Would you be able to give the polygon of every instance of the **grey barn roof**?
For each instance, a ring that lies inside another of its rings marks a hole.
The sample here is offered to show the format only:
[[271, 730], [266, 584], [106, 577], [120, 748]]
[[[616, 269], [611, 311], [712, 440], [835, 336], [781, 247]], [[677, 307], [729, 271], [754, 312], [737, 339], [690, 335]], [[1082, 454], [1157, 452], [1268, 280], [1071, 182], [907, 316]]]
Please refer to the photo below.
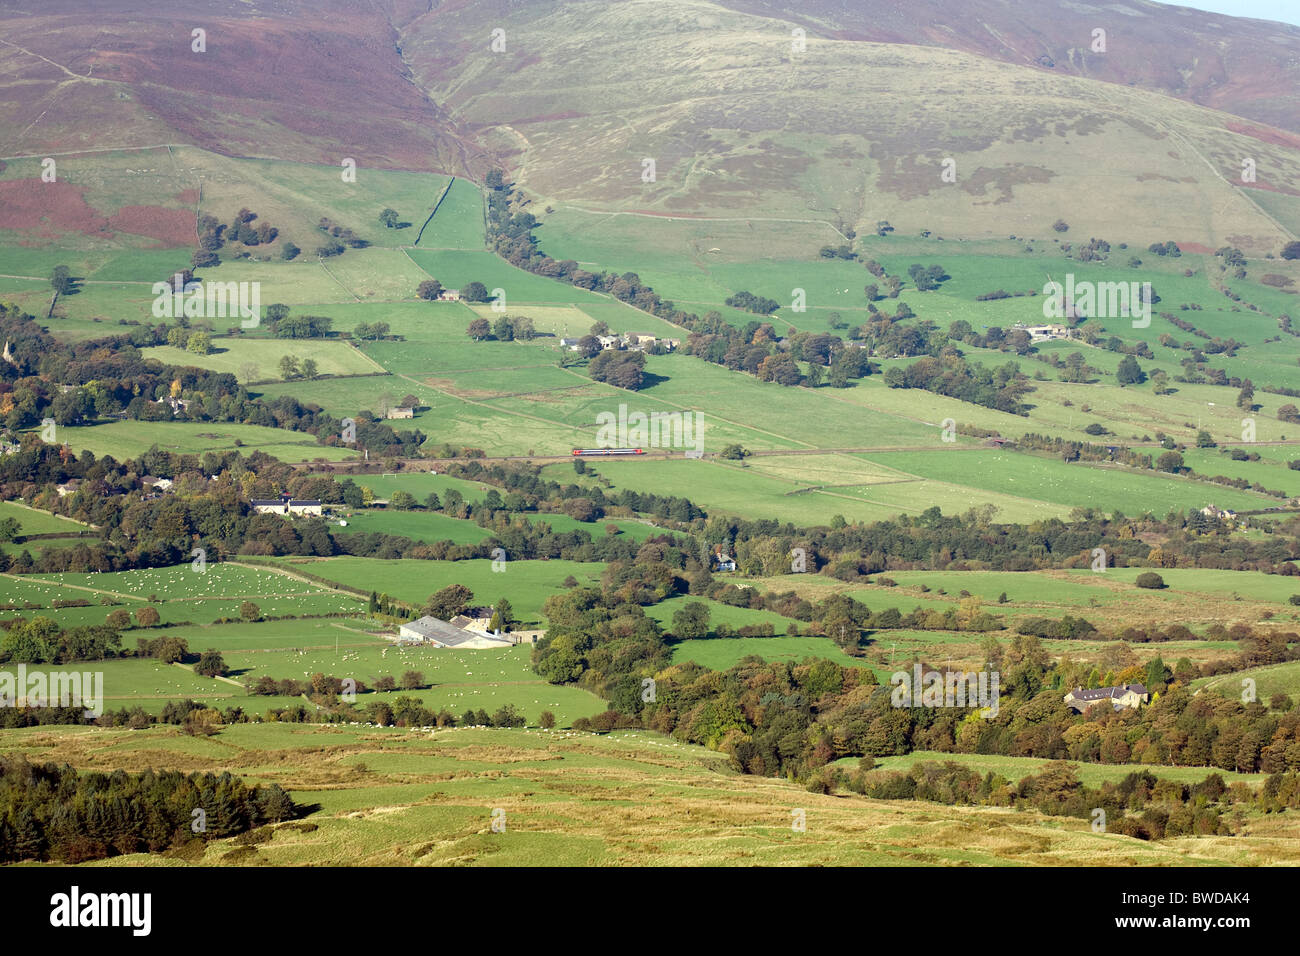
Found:
[[431, 638], [445, 645], [454, 647], [483, 636], [463, 629], [452, 624], [432, 616], [425, 616], [413, 621], [409, 622], [401, 626], [419, 634], [426, 640]]
[[1071, 693], [1075, 700], [1100, 700], [1108, 698], [1117, 698], [1121, 697], [1130, 690], [1140, 696], [1147, 694], [1146, 688], [1141, 684], [1132, 684], [1090, 689], [1074, 689]]

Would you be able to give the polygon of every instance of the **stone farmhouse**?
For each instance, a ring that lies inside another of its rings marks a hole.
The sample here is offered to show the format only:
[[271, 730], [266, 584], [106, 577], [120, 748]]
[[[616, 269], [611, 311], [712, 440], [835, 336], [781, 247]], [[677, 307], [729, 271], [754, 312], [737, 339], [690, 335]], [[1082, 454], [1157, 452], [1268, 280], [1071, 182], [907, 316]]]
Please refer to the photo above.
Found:
[[250, 503], [256, 513], [263, 514], [304, 515], [311, 515], [318, 516], [322, 515], [322, 501], [314, 499], [295, 499], [287, 494], [282, 494], [278, 499], [252, 499]]
[[60, 497], [65, 497], [76, 493], [82, 483], [81, 479], [74, 478], [56, 486], [56, 491]]
[[[657, 345], [670, 352], [676, 350], [680, 345], [680, 340], [668, 338], [658, 338], [653, 335], [642, 333], [629, 333], [622, 335], [613, 333], [595, 337], [603, 350], [616, 350], [645, 351], [653, 348]], [[559, 341], [561, 348], [571, 351], [581, 350], [580, 337], [562, 337]]]
[[1109, 700], [1113, 710], [1136, 709], [1149, 700], [1147, 689], [1140, 683], [1090, 689], [1076, 688], [1064, 696], [1064, 702], [1077, 712], [1082, 713], [1098, 703]]

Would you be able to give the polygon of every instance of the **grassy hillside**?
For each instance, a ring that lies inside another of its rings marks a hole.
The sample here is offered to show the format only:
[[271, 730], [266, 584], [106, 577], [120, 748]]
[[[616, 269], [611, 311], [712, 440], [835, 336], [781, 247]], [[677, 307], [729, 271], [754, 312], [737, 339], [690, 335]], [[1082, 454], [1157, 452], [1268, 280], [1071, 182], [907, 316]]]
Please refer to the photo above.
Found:
[[[1042, 817], [1032, 812], [940, 807], [933, 804], [811, 794], [785, 781], [730, 774], [721, 755], [648, 732], [621, 732], [605, 736], [529, 730], [450, 730], [428, 733], [381, 729], [264, 724], [232, 726], [213, 738], [187, 738], [170, 728], [133, 731], [58, 728], [9, 731], [10, 740], [31, 759], [66, 761], [81, 769], [142, 768], [161, 762], [186, 769], [224, 769], [285, 786], [296, 801], [320, 806], [304, 823], [277, 825], [248, 840], [215, 840], [201, 855], [177, 856], [175, 863], [304, 865], [347, 861], [354, 865], [917, 865], [1140, 865], [1289, 864], [1300, 860], [1300, 853], [1281, 816], [1254, 821], [1246, 838], [1183, 838], [1153, 843], [1091, 832], [1088, 821]], [[148, 857], [123, 856], [108, 863], [127, 867], [150, 861]], [[505, 833], [491, 832], [494, 810], [504, 813]], [[804, 810], [806, 832], [792, 830], [794, 810]], [[268, 766], [267, 751], [282, 758]]]
[[[486, 35], [498, 13], [479, 8], [418, 22], [404, 45], [418, 78], [465, 120], [484, 126], [488, 143], [509, 159], [519, 182], [542, 203], [571, 203], [589, 211], [641, 213], [618, 225], [634, 228], [664, 216], [778, 221], [791, 227], [870, 231], [881, 218], [910, 236], [926, 228], [945, 235], [998, 236], [1013, 232], [1044, 235], [1059, 214], [1085, 235], [1112, 235], [1124, 229], [1144, 243], [1170, 237], [1214, 247], [1234, 235], [1263, 249], [1285, 235], [1239, 186], [1240, 156], [1260, 154], [1281, 190], [1296, 192], [1296, 146], [1284, 137], [1252, 137], [1235, 118], [1147, 91], [940, 49], [816, 36], [799, 52], [791, 48], [791, 23], [773, 9], [767, 17], [709, 4], [703, 20], [697, 3], [575, 4], [519, 10], [519, 46], [510, 56], [510, 86], [502, 86], [499, 61], [465, 52], [456, 37], [462, 32]], [[1157, 217], [1132, 217], [1131, 209], [1147, 202], [1161, 210]], [[955, 162], [955, 183], [941, 179], [945, 159]], [[655, 161], [653, 181], [642, 175], [647, 158]], [[1107, 202], [1080, 204], [1080, 196], [1106, 196]]]

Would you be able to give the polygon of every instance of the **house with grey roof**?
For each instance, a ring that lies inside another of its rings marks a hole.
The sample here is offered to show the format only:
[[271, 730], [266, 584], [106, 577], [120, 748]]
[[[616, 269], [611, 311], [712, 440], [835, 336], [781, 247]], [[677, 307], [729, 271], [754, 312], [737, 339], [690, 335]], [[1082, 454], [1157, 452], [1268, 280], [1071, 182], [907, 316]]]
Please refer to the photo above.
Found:
[[1131, 684], [1090, 689], [1076, 688], [1064, 696], [1064, 702], [1077, 712], [1082, 713], [1095, 705], [1104, 701], [1110, 701], [1112, 708], [1116, 711], [1127, 709], [1136, 709], [1149, 700], [1147, 689], [1141, 684]]
[[268, 513], [290, 515], [322, 515], [322, 502], [317, 499], [296, 499], [287, 494], [283, 494], [277, 499], [251, 499], [250, 504], [256, 514]]

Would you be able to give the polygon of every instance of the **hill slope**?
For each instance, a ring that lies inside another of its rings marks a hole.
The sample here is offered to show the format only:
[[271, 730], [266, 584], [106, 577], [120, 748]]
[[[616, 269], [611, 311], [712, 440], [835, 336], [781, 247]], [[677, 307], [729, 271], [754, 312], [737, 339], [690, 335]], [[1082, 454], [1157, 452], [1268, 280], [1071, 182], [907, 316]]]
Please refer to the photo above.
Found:
[[[883, 218], [902, 231], [974, 236], [1041, 234], [1059, 215], [1086, 234], [1272, 251], [1295, 230], [1272, 197], [1300, 198], [1300, 136], [1293, 91], [1300, 30], [1129, 1], [1116, 5], [1038, 3], [1035, 16], [999, 0], [947, 7], [934, 0], [895, 10], [893, 5], [684, 0], [416, 4], [400, 1], [361, 10], [336, 0], [310, 5], [293, 0], [170, 7], [163, 16], [139, 0], [118, 0], [97, 13], [98, 34], [88, 50], [80, 4], [64, 3], [0, 19], [0, 155], [14, 156], [182, 141], [227, 154], [374, 167], [436, 169], [477, 178], [500, 161], [538, 197], [605, 210], [826, 222], [839, 229], [871, 229]], [[1083, 53], [1095, 25], [1108, 30], [1108, 54]], [[190, 37], [196, 23], [207, 31], [206, 52], [192, 52]], [[808, 32], [806, 50], [791, 47], [796, 26]], [[1246, 159], [1256, 167], [1255, 182], [1241, 182]], [[655, 161], [653, 182], [643, 178], [648, 158]]]

